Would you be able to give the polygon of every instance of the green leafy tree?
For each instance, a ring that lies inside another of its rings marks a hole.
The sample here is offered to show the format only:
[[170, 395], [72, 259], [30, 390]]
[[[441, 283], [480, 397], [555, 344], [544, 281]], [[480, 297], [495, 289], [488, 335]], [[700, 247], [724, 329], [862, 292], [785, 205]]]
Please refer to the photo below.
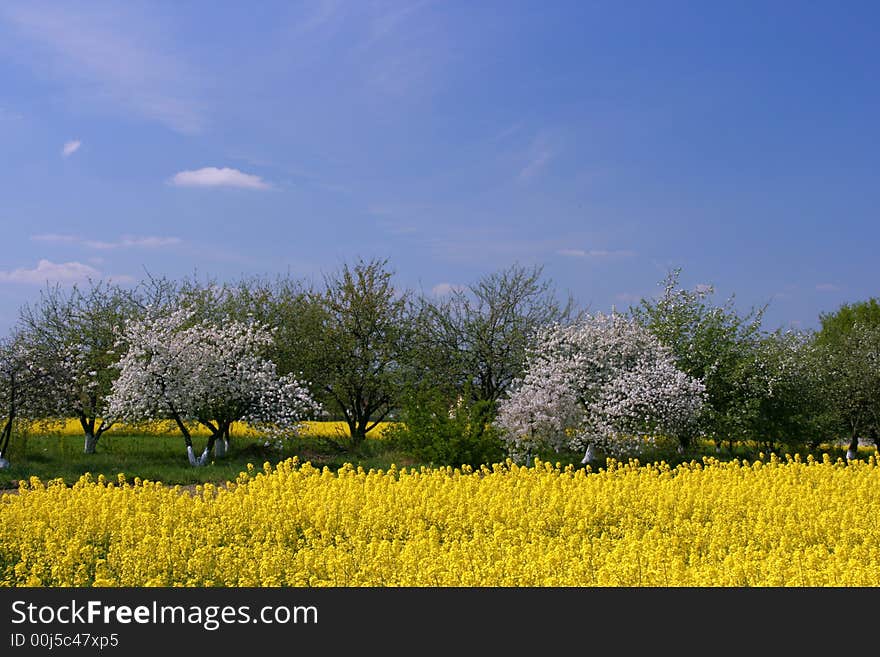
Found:
[[754, 374], [755, 358], [762, 337], [761, 324], [766, 306], [742, 315], [735, 309], [733, 296], [721, 305], [712, 304], [713, 287], [703, 287], [693, 290], [682, 289], [679, 281], [681, 270], [676, 268], [662, 281], [663, 291], [657, 298], [643, 299], [631, 312], [636, 319], [673, 351], [677, 367], [705, 384], [707, 400], [702, 422], [705, 433], [720, 441], [725, 439], [731, 442], [752, 437], [750, 399], [753, 389], [747, 383]]
[[[348, 425], [353, 447], [357, 448], [370, 432], [391, 413], [399, 402], [405, 385], [406, 362], [409, 355], [412, 332], [412, 320], [409, 291], [400, 292], [393, 286], [393, 273], [387, 268], [387, 260], [374, 259], [369, 261], [359, 260], [353, 267], [346, 264], [337, 272], [326, 277], [324, 290], [310, 294], [309, 312], [314, 314], [304, 329], [306, 371], [314, 374], [313, 385], [320, 389], [329, 406], [337, 411]], [[311, 330], [312, 321], [318, 330]]]
[[756, 345], [750, 362], [746, 362], [741, 380], [743, 405], [742, 416], [744, 435], [756, 437], [758, 441], [771, 449], [781, 445], [815, 447], [827, 434], [828, 430], [820, 360], [811, 333], [779, 330], [762, 338]]
[[816, 336], [815, 343], [820, 355], [825, 376], [824, 389], [831, 417], [838, 432], [848, 440], [848, 459], [856, 456], [860, 438], [870, 438], [879, 448], [878, 434], [880, 430], [880, 304], [875, 297], [865, 301], [841, 306], [836, 312], [820, 315], [821, 327]]

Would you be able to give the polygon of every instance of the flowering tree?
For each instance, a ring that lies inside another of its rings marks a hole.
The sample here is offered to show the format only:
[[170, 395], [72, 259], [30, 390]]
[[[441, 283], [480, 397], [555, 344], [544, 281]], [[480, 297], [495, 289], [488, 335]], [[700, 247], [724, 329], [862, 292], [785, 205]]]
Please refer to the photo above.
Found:
[[47, 373], [33, 357], [20, 331], [16, 330], [11, 335], [0, 342], [0, 418], [2, 418], [2, 431], [0, 431], [0, 469], [9, 468], [8, 447], [17, 421], [42, 416], [45, 412], [44, 401], [51, 398], [46, 395]]
[[497, 422], [503, 433], [512, 457], [521, 458], [544, 446], [585, 450], [584, 463], [593, 460], [595, 447], [615, 455], [639, 452], [641, 436], [652, 437], [658, 433], [683, 438], [693, 433], [703, 404], [705, 390], [702, 383], [679, 370], [675, 365], [671, 352], [636, 322], [616, 313], [600, 314], [586, 316], [571, 325], [552, 325], [539, 333], [536, 343], [527, 356], [524, 376], [510, 395], [500, 403]]
[[39, 360], [47, 375], [45, 382], [47, 400], [46, 416], [66, 418], [72, 416], [78, 419], [85, 435], [84, 453], [94, 453], [99, 438], [114, 424], [104, 415], [106, 398], [119, 371], [115, 365], [124, 346], [118, 342], [119, 330], [136, 309], [132, 296], [118, 286], [99, 281], [91, 283], [85, 290], [75, 285], [69, 292], [57, 287], [49, 288], [42, 293], [39, 303], [23, 307], [21, 311], [23, 338], [32, 354]]
[[[203, 465], [219, 440], [223, 453], [228, 446], [230, 426], [236, 421], [245, 421], [277, 439], [294, 434], [302, 417], [318, 409], [303, 385], [290, 376], [278, 376], [273, 362], [262, 356], [272, 341], [272, 332], [263, 324], [228, 320], [219, 325], [208, 321], [194, 322], [192, 309], [183, 309], [149, 314], [145, 319], [128, 322], [123, 337], [129, 349], [119, 362], [120, 375], [114, 382], [108, 405], [111, 417], [134, 421], [159, 418], [172, 418], [183, 435], [189, 460], [192, 465]], [[187, 422], [196, 422], [210, 430], [210, 435], [204, 451], [196, 458]]]

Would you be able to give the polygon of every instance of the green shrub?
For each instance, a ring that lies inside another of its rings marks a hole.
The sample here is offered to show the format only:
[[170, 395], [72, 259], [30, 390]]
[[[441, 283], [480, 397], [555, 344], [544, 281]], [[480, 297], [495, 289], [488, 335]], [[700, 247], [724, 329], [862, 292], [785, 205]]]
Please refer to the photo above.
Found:
[[411, 390], [402, 403], [399, 413], [400, 423], [387, 431], [386, 438], [393, 441], [402, 449], [410, 453], [418, 460], [435, 465], [449, 465], [453, 466], [489, 464], [503, 460], [505, 453], [498, 431], [491, 424], [493, 409], [489, 402], [450, 401], [449, 397], [437, 390]]

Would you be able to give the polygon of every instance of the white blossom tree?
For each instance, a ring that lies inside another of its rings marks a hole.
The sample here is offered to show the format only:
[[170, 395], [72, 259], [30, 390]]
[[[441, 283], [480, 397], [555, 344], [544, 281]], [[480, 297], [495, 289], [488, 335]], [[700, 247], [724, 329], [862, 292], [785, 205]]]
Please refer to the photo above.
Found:
[[[181, 309], [148, 314], [145, 319], [129, 322], [122, 333], [129, 349], [119, 362], [120, 374], [114, 382], [108, 405], [110, 417], [131, 421], [168, 418], [173, 420], [183, 435], [189, 460], [192, 465], [205, 465], [211, 450], [219, 442], [223, 454], [228, 446], [230, 428], [233, 422], [243, 421], [257, 428], [273, 439], [294, 435], [302, 418], [319, 410], [304, 386], [291, 376], [278, 376], [273, 362], [262, 356], [273, 340], [271, 329], [259, 323], [228, 320], [218, 324], [208, 321], [194, 322], [192, 309]], [[188, 423], [197, 422], [211, 432], [201, 456], [195, 455]]]
[[106, 399], [118, 370], [115, 365], [125, 347], [118, 342], [119, 331], [124, 323], [136, 311], [132, 295], [118, 286], [98, 280], [83, 288], [77, 286], [65, 291], [59, 286], [47, 288], [42, 294], [39, 303], [22, 307], [20, 321], [23, 328], [22, 336], [31, 352], [40, 362], [48, 376], [45, 382], [47, 401], [46, 413], [48, 417], [77, 418], [84, 432], [84, 453], [93, 453], [100, 438], [114, 423], [104, 415]]
[[9, 445], [17, 423], [43, 416], [46, 412], [46, 402], [52, 399], [47, 393], [48, 374], [34, 357], [20, 330], [15, 329], [10, 335], [0, 341], [0, 422], [3, 426], [0, 430], [0, 469], [5, 469], [11, 466], [8, 456]]
[[646, 435], [649, 441], [658, 434], [677, 437], [681, 440], [695, 432], [705, 393], [704, 384], [679, 370], [675, 365], [671, 352], [646, 330], [622, 314], [589, 314], [570, 325], [552, 325], [539, 333], [534, 347], [528, 352], [524, 375], [510, 395], [500, 403], [497, 424], [504, 434], [509, 451], [514, 458], [523, 459], [545, 446], [585, 451], [584, 463], [593, 460], [596, 448], [613, 455], [637, 454]]

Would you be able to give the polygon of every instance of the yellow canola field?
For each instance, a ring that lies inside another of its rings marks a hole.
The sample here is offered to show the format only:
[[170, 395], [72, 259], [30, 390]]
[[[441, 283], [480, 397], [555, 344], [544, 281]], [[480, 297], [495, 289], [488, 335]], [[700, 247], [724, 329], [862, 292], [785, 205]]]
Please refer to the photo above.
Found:
[[87, 475], [72, 487], [35, 480], [0, 498], [0, 584], [11, 586], [771, 586], [880, 586], [880, 468], [874, 455], [867, 461], [847, 463], [796, 459], [724, 463], [711, 459], [679, 466], [609, 463], [596, 474], [542, 463], [523, 468], [509, 462], [474, 471], [449, 468], [375, 471], [347, 466], [336, 472], [291, 460], [247, 472], [227, 487], [201, 486], [193, 493], [141, 480], [94, 481]]
[[[109, 434], [179, 435], [180, 431], [173, 420], [157, 420], [137, 425], [116, 424], [108, 430]], [[40, 420], [31, 423], [28, 429], [30, 433], [72, 436], [83, 436], [83, 428], [75, 417], [64, 420]], [[341, 421], [307, 421], [302, 423], [301, 435], [305, 437], [319, 437], [344, 438], [350, 436], [347, 424]], [[234, 422], [230, 431], [231, 437], [256, 437], [261, 435], [245, 423]], [[209, 433], [208, 429], [197, 423], [187, 425], [194, 437], [207, 437]], [[368, 434], [368, 438], [380, 438], [392, 423], [382, 422]]]

